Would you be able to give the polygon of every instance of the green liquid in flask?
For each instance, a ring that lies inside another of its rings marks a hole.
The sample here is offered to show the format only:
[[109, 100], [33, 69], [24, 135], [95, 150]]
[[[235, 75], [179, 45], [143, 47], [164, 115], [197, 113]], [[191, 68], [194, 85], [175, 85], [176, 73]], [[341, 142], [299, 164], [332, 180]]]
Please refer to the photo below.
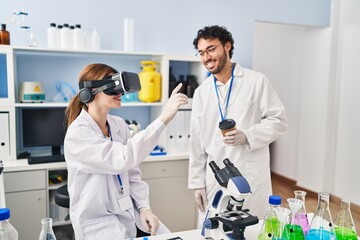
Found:
[[263, 229], [263, 232], [258, 236], [258, 240], [270, 240], [274, 238], [279, 231], [280, 229], [280, 223], [279, 219], [275, 217], [272, 217], [265, 220], [265, 229]]
[[358, 238], [356, 234], [352, 229], [341, 227], [335, 227], [336, 239], [339, 240], [357, 240]]

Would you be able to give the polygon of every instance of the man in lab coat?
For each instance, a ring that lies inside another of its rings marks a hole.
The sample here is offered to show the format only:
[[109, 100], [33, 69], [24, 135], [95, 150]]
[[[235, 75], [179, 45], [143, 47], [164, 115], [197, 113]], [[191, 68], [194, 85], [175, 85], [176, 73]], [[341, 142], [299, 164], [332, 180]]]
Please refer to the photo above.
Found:
[[[270, 171], [270, 165], [269, 144], [277, 139], [286, 132], [287, 124], [287, 119], [284, 107], [281, 101], [267, 78], [264, 74], [244, 68], [240, 64], [232, 63], [231, 59], [234, 48], [234, 41], [231, 34], [224, 27], [210, 26], [199, 30], [193, 43], [203, 64], [211, 74], [195, 91], [193, 99], [191, 122], [191, 130], [189, 170], [189, 180], [188, 185], [190, 189], [195, 189], [195, 199], [197, 207], [200, 211], [198, 223], [201, 227], [204, 219], [204, 213], [209, 207], [216, 191], [220, 188], [208, 163], [213, 160], [222, 168], [224, 159], [229, 158], [248, 181], [251, 187], [252, 195], [245, 200], [244, 207], [250, 209], [250, 213], [262, 219], [266, 211], [268, 198], [272, 193]], [[219, 122], [225, 119], [233, 119], [236, 123], [236, 129], [228, 132], [223, 136], [219, 128]]]

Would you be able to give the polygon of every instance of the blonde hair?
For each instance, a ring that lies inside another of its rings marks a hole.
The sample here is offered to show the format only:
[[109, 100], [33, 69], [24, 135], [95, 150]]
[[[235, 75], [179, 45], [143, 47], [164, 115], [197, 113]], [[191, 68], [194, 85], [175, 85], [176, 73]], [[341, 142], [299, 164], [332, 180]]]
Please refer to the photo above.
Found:
[[[99, 63], [94, 63], [96, 64], [90, 64], [83, 68], [84, 69], [80, 72], [79, 79], [79, 83], [84, 81], [95, 80], [101, 80], [107, 76], [108, 76], [118, 72], [113, 68], [107, 65]], [[67, 127], [69, 127], [72, 122], [77, 118], [83, 108], [87, 111], [87, 105], [81, 102], [79, 98], [77, 93], [70, 101], [68, 106], [65, 111], [65, 117], [67, 120]]]

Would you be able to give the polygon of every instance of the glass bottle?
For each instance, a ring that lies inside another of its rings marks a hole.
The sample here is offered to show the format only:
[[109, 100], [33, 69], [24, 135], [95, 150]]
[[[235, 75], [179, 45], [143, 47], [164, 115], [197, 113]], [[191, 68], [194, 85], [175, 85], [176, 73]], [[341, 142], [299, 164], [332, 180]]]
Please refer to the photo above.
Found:
[[10, 217], [10, 209], [8, 208], [0, 208], [0, 240], [18, 240], [18, 233], [16, 229], [11, 225], [9, 221]]
[[0, 45], [10, 45], [10, 34], [6, 29], [6, 24], [1, 24], [0, 37]]
[[310, 228], [306, 236], [306, 240], [335, 240], [336, 238], [333, 229], [333, 224], [330, 212], [329, 205], [329, 194], [324, 192], [320, 192], [319, 194], [318, 192], [318, 205], [315, 213], [310, 225]]
[[307, 193], [304, 191], [299, 190], [295, 190], [294, 192], [295, 196], [295, 199], [299, 199], [299, 200], [303, 201], [303, 203], [301, 207], [295, 215], [294, 224], [300, 225], [302, 227], [304, 234], [305, 237], [309, 229], [309, 223], [307, 215], [307, 211], [305, 205], [305, 197]]
[[52, 218], [45, 218], [41, 220], [42, 225], [42, 229], [39, 238], [39, 240], [56, 240], [56, 238], [54, 232], [52, 228]]
[[341, 199], [341, 207], [335, 219], [334, 223], [335, 227], [335, 231], [337, 240], [358, 240], [355, 227], [352, 215], [350, 209], [350, 201], [345, 199]]
[[269, 201], [269, 207], [266, 213], [265, 214], [262, 227], [258, 236], [258, 240], [270, 240], [276, 235], [277, 235], [280, 229], [280, 221], [275, 212], [274, 209], [280, 206], [281, 202], [281, 196], [271, 195], [269, 198], [268, 203]]
[[283, 238], [289, 240], [304, 240], [304, 233], [302, 228], [300, 224], [295, 223], [295, 217], [300, 209], [301, 209], [303, 205], [303, 201], [295, 198], [289, 198], [287, 199], [291, 213], [291, 220], [285, 226], [283, 233]]

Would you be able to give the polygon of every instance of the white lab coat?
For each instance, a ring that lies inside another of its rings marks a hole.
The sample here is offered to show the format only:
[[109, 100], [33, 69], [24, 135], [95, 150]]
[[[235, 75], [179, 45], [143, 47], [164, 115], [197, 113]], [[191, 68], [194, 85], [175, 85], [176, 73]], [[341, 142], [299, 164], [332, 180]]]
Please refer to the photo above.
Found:
[[[287, 119], [284, 106], [266, 77], [261, 73], [244, 68], [236, 64], [232, 89], [226, 116], [236, 121], [236, 128], [242, 130], [246, 135], [249, 144], [243, 145], [230, 146], [223, 143], [218, 124], [221, 120], [214, 84], [213, 75], [209, 76], [194, 92], [191, 120], [189, 174], [189, 180], [188, 185], [190, 189], [206, 187], [209, 205], [213, 199], [215, 192], [220, 188], [208, 164], [213, 160], [222, 168], [224, 167], [223, 160], [228, 157], [248, 181], [251, 187], [252, 195], [245, 200], [244, 207], [249, 208], [251, 213], [262, 219], [266, 210], [268, 198], [272, 193], [269, 158], [269, 144], [285, 133], [287, 126]], [[224, 95], [219, 94], [223, 115], [228, 91]], [[199, 223], [202, 223], [203, 214], [200, 214]], [[229, 80], [224, 87], [228, 89], [230, 82]], [[217, 81], [217, 85], [223, 85], [221, 82]]]
[[[119, 117], [108, 115], [107, 120], [110, 126], [112, 139], [105, 137], [93, 118], [83, 109], [80, 114], [67, 130], [64, 145], [64, 149], [68, 173], [68, 188], [70, 199], [70, 216], [77, 240], [119, 239], [123, 239], [136, 236], [135, 221], [138, 227], [144, 231], [139, 219], [139, 208], [149, 207], [149, 190], [147, 184], [141, 180], [141, 173], [138, 166], [153, 149], [160, 134], [165, 126], [161, 120], [156, 120], [145, 129], [132, 137], [125, 122]], [[123, 195], [120, 191], [120, 184], [116, 174], [120, 174], [124, 189]], [[165, 229], [164, 233], [169, 231], [162, 225], [159, 230]]]

